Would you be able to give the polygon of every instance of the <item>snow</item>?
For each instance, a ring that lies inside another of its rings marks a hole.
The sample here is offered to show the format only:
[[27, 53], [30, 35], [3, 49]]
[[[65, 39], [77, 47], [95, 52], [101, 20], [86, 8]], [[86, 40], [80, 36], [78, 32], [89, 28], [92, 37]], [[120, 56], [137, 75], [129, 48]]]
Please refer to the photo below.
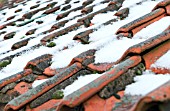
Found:
[[51, 68], [57, 68], [55, 67], [60, 68], [65, 67], [69, 64], [72, 59], [73, 58], [83, 52], [88, 50], [89, 49], [91, 48], [89, 47], [87, 47], [79, 43], [78, 43], [74, 46], [76, 47], [72, 47], [68, 49], [63, 51], [59, 51], [55, 53], [55, 57], [53, 58], [54, 62], [52, 63]]
[[[17, 72], [23, 71], [24, 68], [29, 61], [37, 57], [39, 57], [39, 55], [48, 54], [46, 53], [51, 52], [49, 51], [51, 50], [46, 47], [40, 47], [39, 49], [31, 50], [32, 51], [27, 51], [27, 52], [22, 54], [22, 56], [20, 56], [13, 58], [12, 62], [10, 62], [12, 63], [6, 66], [6, 67], [1, 70], [0, 71], [1, 79], [2, 79], [11, 75], [12, 74], [19, 73]], [[44, 51], [45, 50], [47, 51]]]
[[160, 20], [153, 23], [145, 28], [144, 28], [136, 34], [135, 34], [134, 38], [140, 38], [138, 39], [144, 38], [142, 39], [147, 39], [154, 36], [159, 34], [165, 30], [170, 24], [169, 21], [170, 21], [170, 17], [168, 16], [166, 17], [165, 17], [161, 19]]
[[103, 74], [90, 74], [92, 75], [87, 75], [78, 77], [78, 80], [74, 81], [74, 83], [73, 83], [70, 85], [69, 85], [63, 90], [64, 94], [65, 97], [70, 94], [84, 86], [94, 80], [101, 76]]
[[[133, 7], [137, 5], [139, 3], [144, 2], [136, 7], [138, 7], [146, 3], [148, 4], [149, 2], [149, 7], [147, 8], [154, 8], [151, 6], [154, 6], [158, 3], [164, 0], [158, 0], [154, 1], [150, 0], [133, 0], [135, 1], [129, 0], [125, 0], [122, 5], [121, 9], [124, 8], [129, 7]], [[142, 10], [145, 8], [140, 9]], [[136, 12], [137, 12], [137, 11], [136, 10]]]
[[[41, 55], [49, 53], [53, 55], [51, 69], [62, 68], [67, 66], [73, 58], [81, 53], [90, 49], [97, 49], [95, 56], [95, 63], [114, 62], [118, 60], [129, 47], [145, 40], [164, 31], [169, 25], [170, 17], [165, 17], [143, 29], [136, 34], [132, 39], [126, 38], [117, 39], [115, 33], [120, 27], [146, 14], [150, 12], [156, 4], [163, 0], [158, 0], [154, 1], [150, 0], [125, 0], [121, 8], [130, 8], [130, 12], [128, 17], [123, 20], [118, 20], [118, 21], [106, 26], [100, 25], [109, 20], [116, 18], [115, 11], [113, 12], [101, 13], [95, 16], [92, 20], [93, 26], [86, 28], [83, 26], [75, 31], [70, 32], [53, 40], [56, 44], [56, 46], [52, 48], [49, 48], [42, 46], [37, 49], [33, 49], [28, 51], [13, 59], [11, 64], [1, 70], [0, 71], [1, 79], [9, 76], [23, 70], [28, 61], [33, 59]], [[9, 26], [1, 31], [5, 31], [9, 32], [16, 31], [17, 33], [14, 38], [4, 41], [0, 41], [0, 54], [11, 49], [12, 44], [17, 42], [21, 40], [21, 37], [25, 35], [25, 33], [31, 29], [38, 28], [33, 35], [24, 37], [24, 39], [31, 37], [36, 37], [29, 41], [28, 45], [23, 47], [19, 49], [0, 56], [0, 60], [2, 58], [16, 53], [29, 48], [32, 46], [39, 44], [41, 39], [45, 36], [63, 29], [77, 22], [79, 18], [85, 17], [88, 15], [82, 15], [81, 17], [73, 18], [76, 16], [81, 14], [81, 10], [73, 12], [63, 19], [56, 21], [57, 15], [64, 12], [59, 10], [54, 13], [38, 18], [32, 22], [22, 27]], [[135, 83], [127, 86], [125, 90], [125, 94], [140, 95], [145, 95], [169, 80], [170, 76], [168, 75], [156, 75], [151, 72], [147, 71], [143, 73], [145, 75], [135, 77]], [[21, 4], [15, 8], [11, 9], [6, 9], [0, 12], [0, 25], [4, 24], [22, 17], [22, 15], [28, 11], [29, 7], [35, 4], [37, 0], [27, 2], [25, 7]], [[101, 76], [101, 74], [90, 74], [92, 75], [81, 76], [72, 84], [63, 89], [65, 97], [70, 94], [92, 81]], [[91, 34], [89, 39], [90, 43], [86, 45], [76, 41], [72, 40], [75, 35], [85, 30], [92, 29], [90, 28], [94, 28], [97, 30]], [[152, 65], [152, 67], [163, 67], [170, 68], [170, 63], [167, 62], [170, 52], [170, 51], [163, 56]], [[59, 22], [65, 20], [69, 20], [69, 22], [65, 24], [65, 26], [53, 32], [43, 35], [42, 32], [49, 29], [55, 23]], [[101, 0], [96, 0], [90, 5], [95, 5], [94, 10], [90, 14], [95, 12], [101, 9], [106, 7], [109, 3], [100, 4]], [[72, 0], [70, 4], [71, 4], [71, 10], [76, 7], [80, 6], [85, 0], [82, 0], [78, 3], [73, 3], [78, 0]], [[54, 1], [46, 2], [48, 0], [40, 1], [41, 5], [37, 8], [41, 8]], [[35, 87], [48, 79], [42, 80], [37, 80], [33, 83], [33, 87]], [[15, 19], [5, 22], [6, 18], [14, 14], [16, 15]], [[39, 17], [45, 11], [40, 11], [31, 18]], [[45, 22], [37, 26], [36, 22], [37, 20], [41, 20]], [[57, 6], [65, 2], [63, 0], [54, 0], [58, 2]], [[22, 11], [15, 14], [14, 11], [20, 8], [24, 9]], [[2, 15], [3, 12], [9, 12], [5, 15]], [[142, 2], [142, 4], [138, 5], [136, 3]], [[1, 35], [0, 38], [3, 38], [4, 35]], [[17, 22], [17, 24], [22, 23], [23, 22]], [[67, 49], [63, 50], [66, 46]], [[23, 62], [17, 62], [21, 60]], [[64, 7], [64, 5], [60, 8]]]
[[170, 54], [170, 49], [169, 51], [158, 59], [155, 63], [151, 65], [151, 67], [158, 68], [163, 68], [170, 69], [170, 64], [169, 60]]
[[96, 15], [91, 21], [92, 23], [96, 25], [96, 24], [100, 23], [102, 22], [100, 21], [105, 22], [113, 18], [117, 18], [114, 16], [112, 15], [114, 15], [116, 11], [112, 12], [108, 12], [107, 14], [104, 13]]
[[106, 2], [105, 4], [101, 4], [97, 5], [93, 8], [93, 12], [95, 12], [106, 7], [107, 7], [108, 4]]
[[125, 94], [136, 95], [140, 95], [144, 96], [157, 88], [165, 83], [170, 80], [170, 75], [168, 74], [163, 75], [161, 74], [156, 75], [152, 72], [148, 70], [146, 71], [145, 71], [143, 75], [139, 76], [136, 76], [134, 79], [135, 83], [129, 84], [131, 85], [126, 86], [125, 93]]
[[39, 85], [48, 80], [49, 79], [44, 79], [40, 80], [35, 80], [32, 85], [32, 88], [34, 88]]
[[142, 41], [142, 39], [135, 39], [123, 38], [119, 40], [114, 40], [110, 42], [102, 48], [95, 53], [95, 63], [100, 63], [107, 62], [111, 63], [112, 62], [116, 62], [123, 54], [129, 47]]

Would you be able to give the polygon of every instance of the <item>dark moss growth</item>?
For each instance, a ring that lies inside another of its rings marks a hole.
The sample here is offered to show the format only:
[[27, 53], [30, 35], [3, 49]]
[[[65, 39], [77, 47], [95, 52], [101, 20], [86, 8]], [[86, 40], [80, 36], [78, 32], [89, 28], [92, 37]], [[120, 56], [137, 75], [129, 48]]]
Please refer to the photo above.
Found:
[[0, 92], [0, 103], [5, 103], [5, 104], [12, 100], [13, 99], [20, 95], [17, 91], [15, 91], [9, 94], [2, 94], [4, 93]]
[[134, 82], [134, 77], [138, 75], [141, 75], [145, 69], [145, 67], [143, 63], [141, 63], [136, 66], [130, 69], [125, 73], [118, 77], [118, 78], [111, 82], [107, 85], [100, 91], [99, 92], [99, 96], [104, 99], [106, 99], [112, 96], [116, 96], [114, 97], [119, 98], [117, 94], [117, 92], [124, 90], [126, 86]]
[[23, 36], [19, 39], [22, 39], [26, 37], [27, 36]]
[[55, 99], [62, 99], [64, 96], [64, 92], [60, 90], [57, 90], [57, 91], [53, 93], [52, 98]]
[[[68, 79], [64, 81], [57, 85], [53, 88], [48, 91], [31, 102], [30, 105], [31, 108], [35, 108], [52, 99], [53, 97], [52, 96], [55, 92], [59, 90], [64, 89], [69, 85], [71, 85], [74, 81], [78, 79], [78, 77], [85, 75], [93, 74], [92, 73], [92, 72], [88, 70], [82, 70], [78, 72]], [[65, 72], [69, 72], [67, 71], [69, 70], [65, 71]], [[70, 111], [69, 109], [68, 111]]]
[[142, 71], [138, 69], [136, 71], [136, 75], [142, 75]]
[[93, 74], [97, 74], [97, 70], [96, 72], [94, 69]]
[[17, 23], [13, 22], [9, 25], [14, 26], [16, 26], [16, 24]]
[[5, 67], [11, 63], [11, 61], [9, 60], [4, 60], [0, 62], [0, 67]]
[[47, 47], [52, 47], [56, 46], [56, 43], [52, 42], [51, 41], [48, 45], [47, 43]]
[[5, 86], [1, 89], [1, 92], [4, 94], [9, 90], [14, 88], [16, 85], [16, 83], [14, 82], [11, 83]]

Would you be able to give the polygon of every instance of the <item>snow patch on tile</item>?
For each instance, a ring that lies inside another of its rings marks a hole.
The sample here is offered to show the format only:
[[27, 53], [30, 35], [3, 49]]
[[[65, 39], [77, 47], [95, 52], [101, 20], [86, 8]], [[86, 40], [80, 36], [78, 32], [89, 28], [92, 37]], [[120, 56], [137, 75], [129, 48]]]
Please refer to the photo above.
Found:
[[169, 74], [163, 75], [162, 74], [156, 75], [152, 72], [147, 70], [148, 71], [145, 71], [143, 75], [139, 76], [136, 76], [134, 79], [135, 83], [129, 84], [131, 85], [126, 86], [125, 93], [125, 94], [136, 95], [140, 95], [144, 96], [154, 90], [159, 87], [165, 83], [170, 80], [170, 76]]
[[89, 49], [91, 48], [78, 43], [74, 43], [77, 44], [73, 47], [69, 48], [65, 50], [56, 52], [54, 57], [53, 58], [53, 62], [51, 66], [52, 69], [65, 67], [70, 63], [73, 58], [83, 52], [88, 50]]
[[116, 17], [112, 15], [114, 15], [116, 11], [112, 12], [109, 12], [105, 14], [106, 13], [99, 14], [94, 17], [91, 21], [92, 23], [96, 25], [96, 24], [100, 23], [102, 22], [100, 21], [105, 22], [111, 19], [116, 18]]
[[[5, 67], [0, 71], [0, 75], [2, 75], [1, 78], [2, 79], [11, 75], [17, 73], [21, 71], [23, 71], [24, 68], [29, 61], [39, 56], [44, 54], [48, 54], [48, 51], [51, 51], [46, 47], [40, 47], [39, 49], [35, 49], [35, 50], [28, 51], [20, 56], [13, 58], [12, 62], [10, 63], [12, 64], [10, 64]], [[45, 50], [47, 51], [44, 51]]]
[[92, 75], [87, 75], [78, 77], [78, 80], [74, 81], [74, 83], [72, 83], [72, 84], [68, 86], [63, 90], [64, 94], [65, 97], [70, 94], [84, 86], [89, 83], [101, 76], [103, 74], [90, 74]]
[[170, 17], [168, 16], [166, 17], [165, 17], [161, 19], [160, 20], [155, 22], [143, 29], [139, 32], [136, 34], [135, 35], [133, 38], [137, 38], [142, 39], [140, 38], [147, 39], [161, 33], [162, 32], [170, 25], [170, 21], [169, 23], [170, 19]]
[[49, 79], [44, 79], [40, 80], [35, 80], [32, 85], [33, 89], [34, 88], [39, 85], [48, 80]]
[[170, 49], [169, 51], [158, 59], [155, 63], [151, 65], [151, 67], [158, 68], [163, 68], [170, 69], [170, 61], [169, 63], [170, 55]]
[[95, 57], [95, 63], [100, 63], [107, 62], [111, 63], [112, 62], [116, 62], [123, 54], [129, 47], [134, 45], [140, 42], [142, 42], [142, 39], [135, 39], [123, 38], [119, 40], [115, 40], [111, 42], [110, 42], [105, 46], [98, 51], [96, 52]]

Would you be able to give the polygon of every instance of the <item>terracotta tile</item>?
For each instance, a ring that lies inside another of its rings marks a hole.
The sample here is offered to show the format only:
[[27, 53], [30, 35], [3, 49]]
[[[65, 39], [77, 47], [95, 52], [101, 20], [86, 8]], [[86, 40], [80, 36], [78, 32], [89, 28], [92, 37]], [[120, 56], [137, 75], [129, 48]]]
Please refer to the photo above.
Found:
[[156, 9], [164, 7], [170, 4], [170, 0], [164, 0], [160, 2], [154, 7], [155, 8], [152, 10], [156, 10]]
[[42, 55], [28, 62], [24, 69], [32, 69], [33, 73], [38, 74], [42, 75], [41, 74], [43, 73], [44, 69], [50, 66], [51, 58], [52, 60], [52, 55], [48, 54], [44, 54], [46, 55]]
[[121, 99], [119, 103], [118, 101], [115, 105], [114, 107], [113, 105], [112, 111], [126, 111], [124, 110], [130, 111], [130, 109], [134, 106], [136, 102], [140, 100], [142, 97], [143, 96], [133, 95], [135, 96], [129, 95], [124, 95]]
[[26, 33], [25, 35], [30, 35], [34, 34], [37, 29], [32, 29], [27, 32]]
[[123, 9], [122, 9], [115, 13], [114, 15], [120, 17], [121, 20], [127, 17], [129, 13], [129, 8], [125, 8]]
[[9, 33], [4, 36], [4, 40], [10, 39], [14, 37], [16, 33], [17, 32], [13, 32]]
[[104, 72], [108, 70], [114, 65], [116, 64], [114, 63], [102, 63], [96, 64], [92, 63], [87, 66], [87, 67], [91, 70], [99, 72]]
[[62, 21], [57, 23], [52, 26], [51, 28], [60, 29], [58, 28], [64, 27], [67, 22], [70, 22], [68, 20], [64, 20]]
[[53, 8], [45, 11], [43, 14], [49, 14], [54, 12], [60, 9], [60, 6], [57, 6]]
[[106, 73], [92, 82], [88, 84], [71, 94], [63, 98], [63, 100], [61, 100], [60, 104], [56, 104], [57, 111], [58, 110], [59, 110], [64, 106], [66, 105], [67, 106], [72, 108], [80, 104], [88, 99], [99, 91], [106, 85], [112, 81], [113, 81], [122, 74], [126, 72], [129, 68], [133, 67], [141, 62], [141, 58], [139, 56], [135, 56], [135, 57], [130, 58], [127, 60], [123, 62], [118, 66], [111, 70]]
[[[164, 32], [149, 39], [133, 46], [128, 49], [119, 60], [114, 63], [103, 63], [95, 64], [95, 52], [98, 50], [92, 49], [84, 52], [73, 58], [68, 66], [63, 68], [53, 69], [50, 68], [52, 57], [52, 55], [48, 54], [42, 55], [28, 62], [23, 71], [1, 80], [0, 83], [0, 109], [7, 111], [12, 110], [36, 111], [43, 110], [49, 111], [53, 110], [70, 111], [80, 110], [89, 111], [123, 111], [127, 110], [132, 111], [139, 111], [137, 110], [147, 111], [153, 108], [165, 111], [169, 111], [169, 99], [168, 94], [169, 82], [165, 84], [161, 87], [153, 91], [141, 99], [141, 97], [130, 97], [131, 101], [127, 102], [122, 98], [127, 98], [123, 91], [127, 85], [133, 82], [134, 76], [142, 74], [145, 68], [150, 69], [156, 73], [169, 73], [170, 69], [162, 68], [150, 68], [151, 65], [168, 51], [170, 47], [169, 40], [169, 26]], [[0, 30], [4, 29], [8, 26], [15, 26], [17, 21], [23, 22], [16, 26], [21, 27], [33, 22], [32, 16], [41, 11], [47, 16], [59, 10], [64, 11], [57, 15], [56, 21], [50, 29], [40, 32], [37, 36], [49, 33], [51, 34], [43, 36], [39, 44], [17, 52], [15, 50], [27, 45], [30, 40], [36, 38], [33, 37], [14, 43], [9, 51], [0, 53], [1, 55], [13, 52], [1, 60], [0, 61], [9, 60], [11, 64], [13, 57], [22, 56], [22, 53], [39, 47], [59, 37], [68, 33], [79, 29], [83, 29], [81, 33], [76, 34], [73, 39], [85, 45], [89, 44], [89, 35], [104, 26], [111, 24], [127, 17], [129, 12], [128, 8], [119, 10], [122, 6], [124, 0], [104, 0], [99, 3], [91, 4], [96, 0], [85, 0], [82, 4], [75, 8], [72, 8], [72, 4], [80, 3], [80, 1], [65, 0], [63, 4], [56, 6], [57, 2], [49, 0], [46, 6], [39, 8], [41, 1], [37, 1], [37, 5], [29, 7], [31, 11], [29, 11], [22, 16], [23, 17], [13, 21], [15, 15], [7, 18], [7, 20], [12, 20], [7, 23], [5, 22], [0, 26]], [[153, 11], [121, 27], [117, 32], [117, 39], [120, 39], [125, 36], [128, 37], [132, 37], [142, 29], [166, 16], [170, 16], [170, 0], [164, 0], [156, 5]], [[93, 74], [95, 73], [104, 73], [100, 77], [67, 96], [62, 99], [57, 100], [52, 98], [52, 95], [57, 91], [63, 89], [74, 82], [79, 76], [84, 75]], [[117, 11], [116, 15], [118, 17], [105, 22], [96, 27], [91, 21], [96, 15], [109, 12], [110, 11]], [[41, 80], [44, 79], [50, 79], [40, 85], [32, 89], [32, 83], [36, 80]], [[15, 37], [15, 32], [10, 33], [6, 32], [1, 34], [7, 33], [4, 37], [5, 40]], [[97, 11], [92, 10], [100, 4], [106, 4], [106, 7]], [[70, 22], [72, 20], [77, 20], [76, 23], [64, 28], [65, 24]], [[70, 18], [69, 14], [76, 11], [81, 11], [81, 13]], [[25, 35], [30, 35], [35, 33], [36, 29], [27, 28], [30, 30]], [[47, 21], [36, 21], [37, 25]], [[70, 46], [65, 46], [62, 50], [68, 49]], [[22, 11], [22, 9], [17, 9], [15, 13]], [[57, 29], [60, 29], [54, 33], [50, 33]], [[26, 22], [23, 21], [26, 19], [31, 19]], [[26, 5], [26, 0], [22, 5]], [[1, 71], [4, 67], [0, 67]], [[136, 4], [140, 6], [140, 3]], [[66, 17], [69, 17], [67, 20]], [[17, 6], [15, 5], [11, 7]]]
[[81, 13], [86, 14], [91, 13], [93, 11], [93, 7], [96, 5], [91, 5], [93, 6], [86, 7], [81, 10]]
[[23, 9], [19, 9], [15, 10], [15, 13], [21, 12], [22, 10]]
[[[12, 89], [13, 90], [8, 90], [5, 94], [1, 93], [0, 94], [1, 98], [0, 96], [0, 104], [6, 104], [10, 101], [16, 97], [20, 95], [18, 92]], [[2, 107], [4, 108], [4, 106]], [[3, 109], [3, 110], [4, 110], [5, 109]]]
[[25, 82], [21, 82], [17, 84], [14, 88], [14, 90], [15, 90], [21, 94], [23, 94], [27, 92], [30, 88], [31, 88], [33, 87], [29, 84]]
[[67, 34], [67, 33], [77, 29], [82, 25], [84, 24], [81, 22], [79, 22], [74, 24], [70, 26], [69, 26], [64, 29], [61, 30], [57, 32], [51, 33], [53, 34], [48, 35], [41, 39], [41, 42], [43, 45], [47, 43], [45, 42], [48, 42], [52, 40], [57, 37]]
[[43, 73], [44, 74], [50, 76], [55, 76], [53, 75], [57, 74], [62, 71], [66, 69], [68, 67], [64, 68], [54, 69], [52, 69], [49, 67], [45, 69]]
[[87, 44], [89, 41], [89, 34], [93, 32], [95, 30], [92, 29], [91, 29], [81, 32], [74, 36], [73, 40], [77, 40], [82, 42], [80, 43]]
[[[126, 50], [124, 54], [122, 56], [117, 62], [118, 63], [125, 59], [130, 53], [132, 54], [136, 54], [138, 55], [143, 53], [143, 52], [147, 53], [146, 52], [160, 44], [168, 40], [169, 38], [170, 31], [168, 30], [169, 31], [162, 32], [162, 33], [155, 36], [147, 40], [133, 46], [132, 46]], [[148, 68], [148, 65], [145, 66]]]
[[[55, 94], [57, 91], [61, 91], [61, 90], [66, 88], [67, 86], [71, 84], [76, 80], [77, 80], [78, 77], [86, 75], [93, 73], [92, 72], [88, 70], [86, 70], [82, 68], [82, 69], [77, 72], [76, 72], [71, 76], [62, 82], [56, 85], [48, 91], [43, 94], [35, 99], [36, 100], [32, 100], [29, 105], [31, 108], [35, 108], [43, 104], [44, 103], [49, 101], [53, 99], [61, 99], [59, 98], [54, 98], [56, 97]], [[66, 70], [69, 69], [68, 67]], [[63, 72], [65, 73], [64, 70]]]
[[56, 17], [56, 20], [60, 20], [66, 17], [72, 12], [74, 12], [80, 10], [86, 6], [80, 6], [75, 8], [74, 8], [68, 11], [66, 11], [60, 14]]
[[145, 96], [138, 101], [130, 111], [147, 111], [153, 109], [163, 111], [168, 111], [169, 109], [169, 102], [170, 94], [169, 96], [170, 92], [169, 87], [170, 82], [168, 80], [168, 82], [156, 89]]
[[159, 74], [169, 74], [170, 73], [170, 69], [166, 68], [156, 68], [152, 67], [150, 68], [154, 73]]
[[[85, 111], [96, 111], [94, 110], [99, 111], [112, 111], [112, 108], [116, 102], [120, 102], [120, 100], [115, 98], [114, 96], [111, 97], [105, 100], [101, 98], [97, 95], [94, 95], [94, 96], [90, 98], [90, 99], [83, 103]], [[121, 98], [123, 95], [124, 94], [121, 94]], [[96, 107], [99, 106], [101, 107]]]
[[86, 6], [94, 2], [94, 0], [88, 0], [84, 1], [82, 5]]
[[165, 10], [161, 8], [158, 9], [153, 11], [133, 21], [119, 28], [117, 32], [116, 33], [116, 34], [123, 33], [131, 33], [132, 37], [135, 35], [133, 34], [135, 34], [143, 28], [156, 21], [164, 17], [165, 15]]
[[107, 99], [111, 97], [112, 96], [116, 97], [118, 100], [120, 97], [120, 96], [116, 94], [120, 91], [124, 90], [126, 87], [128, 85], [134, 82], [134, 77], [137, 76], [141, 75], [143, 71], [144, 72], [145, 71], [145, 67], [143, 63], [139, 63], [139, 64], [129, 69], [128, 70], [113, 81], [103, 87], [98, 93], [99, 97], [104, 98], [102, 99]]
[[38, 5], [31, 6], [30, 9], [34, 9], [40, 6], [40, 4], [36, 4]]
[[[77, 20], [77, 22], [83, 22], [85, 26], [85, 27], [89, 27], [92, 19], [93, 19], [94, 16], [100, 13], [104, 13], [108, 11], [114, 11], [118, 10], [121, 6], [117, 5], [119, 4], [114, 3], [110, 3], [107, 7], [99, 10], [88, 15], [87, 16]], [[122, 0], [121, 5], [123, 2]]]
[[[52, 78], [48, 81], [47, 81], [42, 84], [38, 86], [33, 89], [32, 89], [16, 98], [16, 99], [9, 102], [5, 109], [6, 110], [7, 110], [11, 109], [16, 110], [20, 108], [29, 102], [30, 102], [36, 98], [52, 88], [56, 85], [60, 83], [71, 76], [75, 73], [79, 71], [82, 67], [81, 64], [77, 63], [75, 63], [66, 70], [65, 71], [60, 73], [61, 74], [58, 74]], [[24, 98], [24, 100], [22, 99], [19, 98]]]
[[15, 50], [27, 45], [30, 39], [30, 38], [23, 40], [16, 43], [12, 45], [11, 49], [14, 50]]
[[164, 8], [166, 8], [166, 11], [167, 15], [170, 15], [170, 2], [169, 5], [168, 5]]
[[[51, 2], [53, 3], [49, 3], [47, 6], [34, 10], [35, 11], [31, 11], [27, 13], [22, 16], [23, 20], [26, 19], [31, 19], [33, 15], [34, 15], [39, 12], [45, 10], [54, 5], [58, 3], [56, 2]], [[48, 14], [50, 12], [54, 12], [51, 10], [49, 12], [48, 10]], [[57, 7], [57, 9], [58, 9], [58, 8]]]
[[[56, 100], [54, 99], [52, 100], [51, 100], [47, 102], [36, 108], [31, 109], [34, 111], [36, 111], [47, 110], [54, 107], [56, 103], [60, 102], [60, 100]], [[27, 110], [26, 109], [26, 111], [27, 111]]]
[[143, 54], [143, 58], [145, 62], [146, 68], [149, 69], [152, 64], [156, 62], [156, 60], [157, 60], [162, 56], [169, 50], [170, 50], [170, 40], [168, 40], [163, 43], [159, 45], [152, 48], [152, 50], [151, 50], [147, 53], [144, 55]]
[[64, 68], [54, 69], [49, 68], [51, 67], [46, 68], [44, 72], [43, 73], [50, 76], [57, 74], [62, 71], [66, 69], [70, 66], [76, 63], [79, 63], [85, 66], [89, 66], [87, 65], [91, 63], [88, 62], [92, 62], [91, 59], [94, 59], [94, 55], [96, 51], [97, 50], [92, 49], [87, 51], [86, 51], [73, 58], [68, 66]]
[[18, 80], [21, 79], [21, 78], [26, 76], [32, 73], [32, 70], [28, 69], [29, 70], [25, 70], [16, 74], [13, 75], [3, 79], [0, 81], [0, 89], [8, 84], [9, 84]]
[[8, 16], [7, 21], [12, 19], [15, 18], [15, 15], [9, 17]]
[[68, 66], [70, 66], [75, 63], [77, 62], [82, 63], [87, 59], [94, 57], [94, 55], [96, 51], [95, 49], [91, 49], [89, 50], [84, 52], [73, 58]]

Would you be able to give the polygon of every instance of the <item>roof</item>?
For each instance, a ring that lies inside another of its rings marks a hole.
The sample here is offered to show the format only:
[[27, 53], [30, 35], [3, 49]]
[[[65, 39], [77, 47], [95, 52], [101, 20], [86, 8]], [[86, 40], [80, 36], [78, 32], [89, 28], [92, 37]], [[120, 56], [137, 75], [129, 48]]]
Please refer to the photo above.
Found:
[[170, 62], [168, 61], [170, 52], [170, 26], [169, 22], [170, 18], [170, 0], [138, 0], [134, 1], [130, 0], [57, 0], [36, 0], [24, 1], [5, 2], [1, 7], [0, 16], [0, 105], [0, 110], [11, 111], [17, 111], [21, 110], [26, 111], [112, 111], [148, 111], [152, 110], [169, 111], [169, 104]]

